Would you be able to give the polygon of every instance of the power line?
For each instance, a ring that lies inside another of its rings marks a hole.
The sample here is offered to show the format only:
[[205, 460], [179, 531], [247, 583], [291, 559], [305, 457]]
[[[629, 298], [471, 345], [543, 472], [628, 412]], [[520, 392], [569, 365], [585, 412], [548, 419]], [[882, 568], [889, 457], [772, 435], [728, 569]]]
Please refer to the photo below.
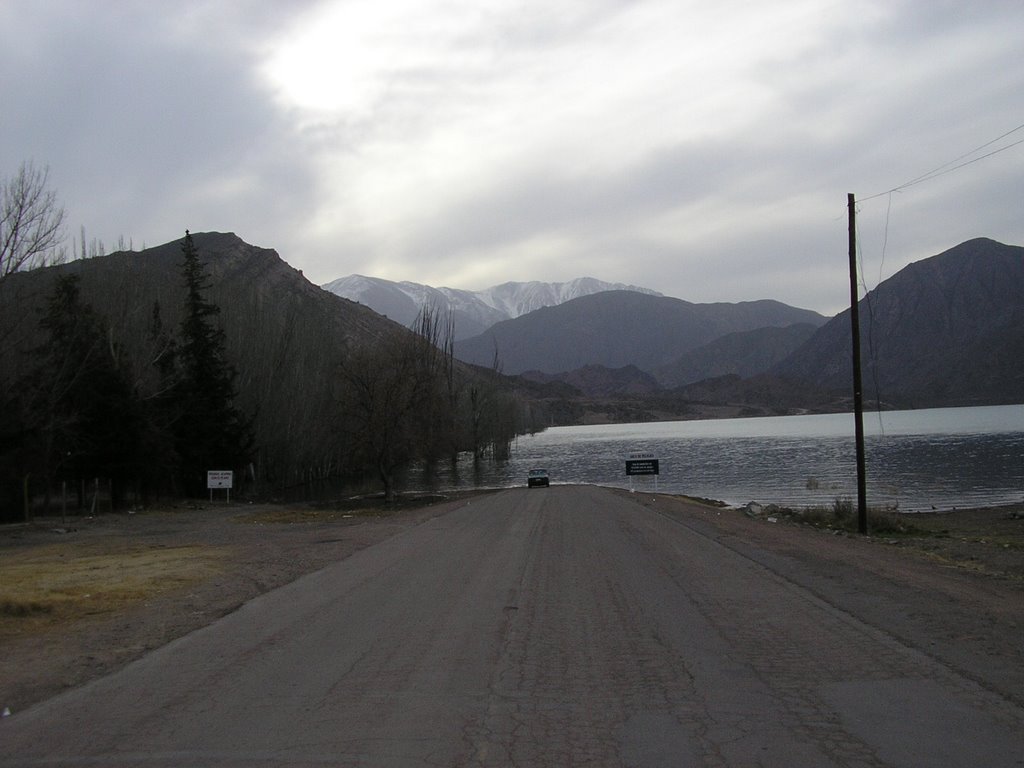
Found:
[[[1024, 139], [1019, 139], [981, 155], [973, 157], [979, 152], [1024, 129], [1024, 123], [999, 136], [929, 171], [891, 189], [855, 200], [860, 203], [888, 195], [888, 203], [886, 211], [881, 263], [879, 267], [879, 283], [881, 282], [887, 250], [893, 194], [905, 189], [955, 171], [1024, 143]], [[850, 214], [851, 234], [851, 270], [856, 261], [860, 262], [860, 285], [864, 291], [864, 297], [869, 316], [868, 333], [868, 344], [871, 361], [871, 373], [874, 386], [875, 406], [878, 414], [880, 430], [884, 433], [881, 416], [881, 396], [879, 374], [877, 340], [875, 336], [875, 315], [871, 292], [867, 284], [861, 244], [855, 233], [859, 223], [852, 208]], [[855, 287], [851, 304], [851, 317], [857, 302]], [[854, 202], [851, 194], [848, 201], [851, 206]], [[859, 368], [859, 355], [854, 368]], [[854, 375], [859, 379], [859, 372]]]
[[952, 172], [1007, 150], [1024, 143], [1023, 138], [976, 157], [971, 156], [984, 149], [1019, 131], [1024, 129], [1023, 123], [999, 136], [921, 175], [890, 189], [859, 199], [858, 202], [863, 202], [899, 191]]

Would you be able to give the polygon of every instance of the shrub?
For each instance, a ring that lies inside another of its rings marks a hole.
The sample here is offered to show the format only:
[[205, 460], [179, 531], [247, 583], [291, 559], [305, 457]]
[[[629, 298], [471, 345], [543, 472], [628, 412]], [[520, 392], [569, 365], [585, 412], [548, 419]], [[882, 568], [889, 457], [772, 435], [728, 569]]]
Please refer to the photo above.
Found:
[[[858, 517], [855, 513], [852, 500], [844, 497], [836, 497], [830, 507], [825, 505], [805, 507], [799, 515], [799, 519], [803, 522], [819, 528], [838, 529], [853, 532], [858, 530]], [[872, 534], [915, 534], [923, 532], [895, 509], [887, 508], [868, 507], [867, 512], [868, 531]]]

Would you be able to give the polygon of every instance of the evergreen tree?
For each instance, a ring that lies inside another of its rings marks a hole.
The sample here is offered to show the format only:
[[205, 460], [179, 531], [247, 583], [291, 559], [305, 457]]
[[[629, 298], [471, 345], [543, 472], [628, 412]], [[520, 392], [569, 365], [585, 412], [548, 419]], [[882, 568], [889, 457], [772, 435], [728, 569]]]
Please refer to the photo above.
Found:
[[111, 481], [114, 505], [118, 507], [126, 487], [136, 479], [141, 458], [139, 448], [141, 409], [116, 345], [110, 342], [107, 325], [91, 306], [81, 301], [77, 275], [60, 275], [39, 326], [46, 332], [46, 340], [36, 349], [37, 365], [24, 390], [31, 393], [30, 419], [37, 437], [33, 450], [36, 465], [48, 481], [68, 480], [77, 488], [83, 480], [105, 478]]
[[152, 375], [145, 381], [143, 401], [146, 416], [141, 436], [143, 452], [148, 459], [145, 470], [140, 479], [140, 492], [145, 504], [152, 493], [176, 488], [180, 465], [176, 447], [176, 425], [180, 418], [178, 357], [177, 342], [165, 329], [161, 314], [160, 304], [157, 300], [153, 306], [149, 330], [149, 346], [147, 355]]
[[0, 388], [0, 523], [10, 522], [23, 519], [24, 511], [23, 485], [27, 473], [32, 472], [31, 436], [24, 408], [25, 403], [24, 394], [19, 387], [11, 387], [7, 390]]
[[175, 443], [184, 490], [198, 496], [205, 488], [205, 472], [214, 469], [237, 469], [243, 465], [253, 448], [249, 422], [234, 404], [236, 371], [226, 360], [224, 333], [215, 323], [221, 309], [204, 298], [210, 282], [190, 234], [187, 230], [182, 248], [183, 254], [182, 272], [186, 290], [185, 304], [177, 355], [180, 376], [175, 399], [179, 415], [175, 425]]

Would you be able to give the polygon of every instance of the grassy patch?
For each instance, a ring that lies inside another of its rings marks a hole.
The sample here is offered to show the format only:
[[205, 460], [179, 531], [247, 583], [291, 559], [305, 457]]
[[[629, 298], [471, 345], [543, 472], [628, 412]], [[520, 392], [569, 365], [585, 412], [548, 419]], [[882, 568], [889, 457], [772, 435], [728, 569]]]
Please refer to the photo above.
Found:
[[[849, 498], [837, 497], [831, 505], [820, 505], [794, 509], [771, 505], [763, 508], [761, 515], [787, 519], [819, 528], [837, 531], [856, 532], [859, 524], [857, 511]], [[867, 507], [867, 524], [868, 532], [873, 535], [904, 536], [914, 536], [929, 535], [928, 531], [917, 526], [907, 516], [891, 510]]]
[[232, 518], [233, 522], [246, 524], [270, 525], [327, 522], [355, 517], [376, 516], [382, 514], [379, 509], [362, 508], [344, 509], [323, 509], [308, 507], [280, 507], [240, 515]]
[[390, 503], [385, 502], [382, 494], [373, 494], [347, 498], [314, 502], [303, 505], [281, 506], [262, 508], [235, 516], [232, 520], [237, 523], [254, 524], [285, 524], [330, 522], [349, 518], [386, 517], [402, 512], [429, 507], [440, 503], [497, 492], [497, 490], [475, 490], [455, 491], [447, 493], [403, 493]]
[[23, 552], [6, 553], [0, 565], [0, 637], [45, 629], [52, 625], [116, 611], [164, 592], [184, 587], [208, 578], [218, 572], [223, 550], [201, 546], [153, 547], [136, 546], [113, 552], [80, 544], [37, 547]]

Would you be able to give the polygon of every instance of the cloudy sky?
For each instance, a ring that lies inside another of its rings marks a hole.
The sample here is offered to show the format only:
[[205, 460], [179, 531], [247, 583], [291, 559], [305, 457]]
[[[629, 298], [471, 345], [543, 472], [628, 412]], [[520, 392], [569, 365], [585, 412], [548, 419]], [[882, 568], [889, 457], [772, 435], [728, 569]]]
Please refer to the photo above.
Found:
[[[1024, 98], [1024, 4], [1017, 0], [866, 0], [397, 0], [253, 1], [5, 0], [0, 6], [0, 175], [11, 176], [25, 159], [50, 168], [50, 181], [66, 207], [69, 236], [154, 246], [193, 231], [234, 231], [249, 243], [273, 249], [316, 284], [354, 273], [474, 290], [510, 280], [565, 280], [585, 275], [643, 285], [693, 302], [777, 299], [832, 315], [848, 303], [846, 194], [857, 194], [865, 282], [870, 288], [905, 265], [979, 235], [1024, 245], [1024, 142]], [[938, 176], [886, 194], [934, 170]]]

